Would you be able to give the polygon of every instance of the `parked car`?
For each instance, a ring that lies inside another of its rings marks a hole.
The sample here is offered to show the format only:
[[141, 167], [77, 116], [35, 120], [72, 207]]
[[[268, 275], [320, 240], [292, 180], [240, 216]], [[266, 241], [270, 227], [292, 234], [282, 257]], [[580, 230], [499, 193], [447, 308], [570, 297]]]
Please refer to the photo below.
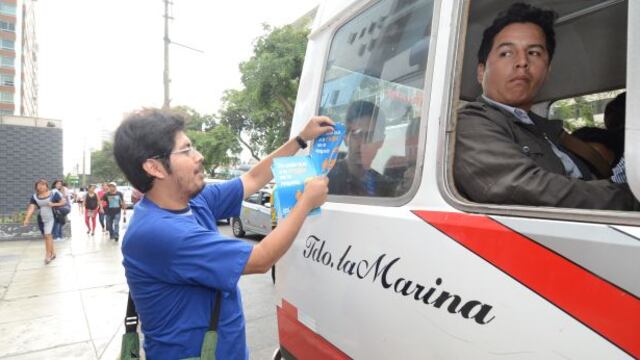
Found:
[[272, 228], [271, 215], [271, 205], [270, 201], [273, 189], [268, 188], [263, 188], [243, 201], [241, 211], [240, 217], [233, 217], [231, 223], [234, 236], [239, 237], [244, 236], [246, 232], [251, 232], [263, 235], [269, 234]]

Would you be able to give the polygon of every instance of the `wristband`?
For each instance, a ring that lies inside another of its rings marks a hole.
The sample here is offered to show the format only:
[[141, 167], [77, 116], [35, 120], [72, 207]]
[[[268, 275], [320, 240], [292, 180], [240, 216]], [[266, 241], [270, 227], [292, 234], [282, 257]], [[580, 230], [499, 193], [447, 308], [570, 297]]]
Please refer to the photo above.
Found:
[[298, 143], [301, 149], [303, 149], [307, 148], [308, 145], [306, 141], [304, 141], [299, 135], [295, 137], [296, 142]]

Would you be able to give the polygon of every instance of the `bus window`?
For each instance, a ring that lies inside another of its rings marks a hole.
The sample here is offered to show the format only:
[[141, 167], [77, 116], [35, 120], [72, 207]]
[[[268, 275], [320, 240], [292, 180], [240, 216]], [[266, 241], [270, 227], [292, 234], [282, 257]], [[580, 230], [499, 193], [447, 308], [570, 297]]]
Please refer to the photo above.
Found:
[[336, 165], [329, 175], [330, 181], [330, 194], [339, 195], [377, 197], [398, 197], [406, 193], [411, 186], [415, 173], [417, 157], [418, 133], [423, 96], [423, 91], [430, 38], [433, 1], [424, 0], [408, 1], [383, 0], [370, 7], [342, 26], [333, 38], [327, 62], [320, 104], [320, 113], [346, 125], [347, 131]]
[[606, 105], [618, 95], [625, 91], [621, 90], [610, 91], [557, 100], [552, 103], [549, 110], [549, 118], [554, 119], [563, 120], [564, 128], [569, 132], [573, 132], [579, 128], [590, 127], [606, 128], [604, 122], [604, 113]]
[[[460, 99], [468, 102], [458, 112], [453, 149], [453, 177], [457, 193], [483, 210], [483, 203], [500, 212], [500, 205], [529, 206], [523, 213], [538, 213], [545, 218], [553, 215], [566, 216], [567, 212], [549, 212], [549, 208], [565, 208], [632, 211], [637, 210], [640, 205], [625, 183], [624, 177], [611, 176], [618, 170], [623, 149], [612, 151], [602, 117], [604, 107], [623, 90], [611, 91], [625, 87], [626, 60], [627, 2], [610, 2], [603, 6], [592, 6], [581, 1], [552, 8], [557, 18], [542, 5], [538, 9], [506, 1], [487, 3], [473, 1], [470, 6], [460, 86]], [[543, 43], [542, 61], [533, 64], [535, 57], [528, 60], [532, 70], [519, 78], [509, 72], [512, 63], [523, 58], [508, 55], [524, 53], [513, 40], [517, 35], [524, 36], [529, 43]], [[536, 106], [561, 98], [549, 110], [550, 116], [536, 115]], [[555, 37], [550, 30], [546, 35], [542, 27], [554, 20]], [[612, 143], [623, 144], [624, 128], [615, 139]], [[522, 78], [529, 82], [529, 87], [517, 87]], [[550, 39], [555, 39], [556, 47], [553, 53]], [[546, 16], [549, 22], [537, 22]], [[564, 123], [547, 119], [562, 119]]]

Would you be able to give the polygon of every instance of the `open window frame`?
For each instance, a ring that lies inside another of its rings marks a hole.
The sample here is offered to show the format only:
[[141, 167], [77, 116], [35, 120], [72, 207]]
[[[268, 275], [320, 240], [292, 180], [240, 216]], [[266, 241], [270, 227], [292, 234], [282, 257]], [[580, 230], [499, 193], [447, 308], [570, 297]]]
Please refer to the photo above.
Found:
[[[470, 50], [468, 35], [475, 32], [477, 37], [482, 35], [481, 30], [487, 25], [469, 24], [473, 20], [472, 11], [472, 3], [480, 0], [460, 0], [453, 6], [459, 10], [454, 19], [453, 29], [458, 29], [458, 34], [452, 34], [449, 50], [449, 58], [454, 60], [447, 72], [451, 80], [449, 98], [444, 104], [443, 117], [449, 122], [441, 128], [440, 158], [444, 160], [438, 168], [438, 185], [443, 196], [450, 205], [464, 212], [555, 220], [622, 225], [640, 225], [640, 212], [584, 209], [479, 203], [468, 200], [459, 193], [455, 185], [453, 171], [457, 117], [457, 111], [462, 101], [469, 101], [473, 98], [462, 96], [469, 87], [478, 85], [469, 83], [469, 70], [466, 79], [462, 79], [466, 67], [468, 71], [470, 58], [475, 64], [477, 48]], [[621, 80], [627, 83], [613, 85], [608, 89], [596, 89], [581, 92], [577, 91], [572, 95], [581, 95], [591, 92], [610, 90], [623, 87], [627, 84], [627, 120], [625, 157], [627, 162], [627, 177], [636, 197], [640, 199], [640, 150], [630, 144], [640, 144], [640, 108], [628, 105], [640, 100], [640, 37], [632, 33], [640, 34], [640, 4], [628, 5], [626, 36], [628, 45], [626, 55], [627, 75]], [[575, 11], [560, 17], [558, 21], [570, 22], [612, 6], [626, 6], [627, 1], [621, 0], [597, 1], [579, 11]], [[547, 106], [552, 101], [563, 97], [545, 97], [539, 101]], [[502, 5], [505, 9], [512, 2], [502, 1]], [[532, 0], [532, 5], [548, 7], [547, 3], [541, 5]], [[558, 42], [558, 49], [563, 43]], [[483, 20], [491, 22], [492, 18]], [[501, 2], [493, 1], [494, 5]], [[561, 71], [556, 66], [555, 71]]]

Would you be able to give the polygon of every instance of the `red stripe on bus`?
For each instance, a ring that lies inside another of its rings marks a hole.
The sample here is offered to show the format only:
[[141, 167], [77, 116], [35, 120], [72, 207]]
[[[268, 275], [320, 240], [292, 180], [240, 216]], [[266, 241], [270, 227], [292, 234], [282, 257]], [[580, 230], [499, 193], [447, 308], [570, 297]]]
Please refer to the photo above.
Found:
[[345, 354], [325, 339], [310, 329], [298, 320], [297, 308], [283, 299], [282, 302], [282, 307], [277, 307], [277, 315], [280, 344], [297, 359], [313, 360], [334, 359], [351, 359]]
[[564, 311], [632, 356], [640, 358], [640, 300], [556, 253], [486, 216], [444, 212], [414, 211], [415, 214], [439, 230]]

